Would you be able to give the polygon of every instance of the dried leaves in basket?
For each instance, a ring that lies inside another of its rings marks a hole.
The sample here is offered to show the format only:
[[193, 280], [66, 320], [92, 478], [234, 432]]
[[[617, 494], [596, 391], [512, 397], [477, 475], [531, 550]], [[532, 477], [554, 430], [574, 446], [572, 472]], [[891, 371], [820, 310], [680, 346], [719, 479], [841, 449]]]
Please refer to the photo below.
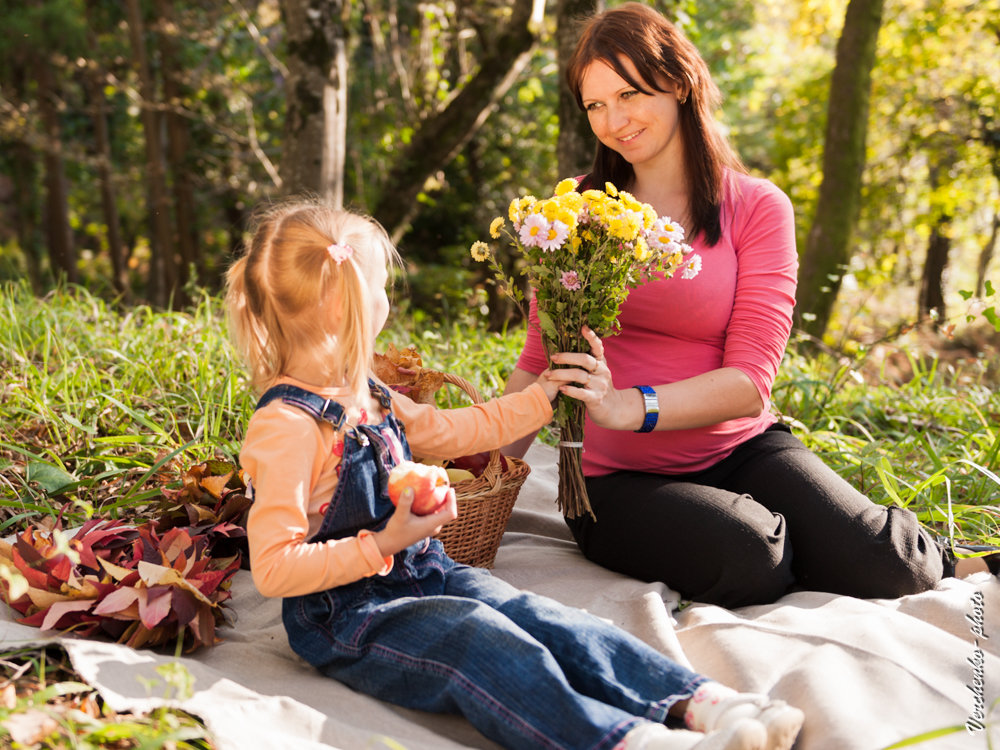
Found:
[[398, 392], [405, 394], [415, 402], [433, 404], [435, 394], [444, 384], [443, 373], [423, 367], [421, 358], [416, 348], [411, 345], [399, 351], [391, 342], [387, 347], [385, 354], [374, 353], [373, 373], [381, 381]]
[[23, 531], [11, 545], [0, 540], [0, 595], [23, 616], [19, 622], [45, 629], [71, 631], [84, 636], [107, 636], [132, 647], [171, 645], [181, 638], [186, 651], [217, 643], [216, 626], [226, 620], [222, 604], [230, 598], [231, 580], [245, 556], [245, 531], [239, 524], [249, 504], [241, 475], [230, 463], [206, 462], [184, 472], [179, 489], [163, 488], [161, 518], [135, 526], [112, 520], [93, 519], [73, 533], [63, 531], [58, 519], [50, 529], [40, 525]]

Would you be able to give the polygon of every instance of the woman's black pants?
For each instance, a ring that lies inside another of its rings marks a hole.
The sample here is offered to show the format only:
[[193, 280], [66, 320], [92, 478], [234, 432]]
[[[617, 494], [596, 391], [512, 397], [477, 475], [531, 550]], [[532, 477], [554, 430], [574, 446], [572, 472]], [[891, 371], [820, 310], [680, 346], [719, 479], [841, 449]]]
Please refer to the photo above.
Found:
[[893, 598], [933, 588], [949, 570], [948, 556], [910, 510], [875, 504], [838, 475], [780, 424], [776, 424], [706, 471], [677, 477], [624, 471], [586, 480], [596, 521], [587, 516], [566, 520], [584, 556], [602, 566], [643, 580], [664, 582], [684, 598], [731, 608], [774, 601], [791, 589], [808, 589], [866, 598]]

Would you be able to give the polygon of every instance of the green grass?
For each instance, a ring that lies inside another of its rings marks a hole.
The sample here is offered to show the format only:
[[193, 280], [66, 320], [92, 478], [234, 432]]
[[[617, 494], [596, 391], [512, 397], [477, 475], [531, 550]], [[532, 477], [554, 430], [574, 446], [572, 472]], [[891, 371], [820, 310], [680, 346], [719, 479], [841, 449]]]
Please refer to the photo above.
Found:
[[[37, 300], [23, 284], [0, 286], [0, 357], [2, 376], [0, 407], [0, 533], [10, 533], [61, 508], [69, 523], [95, 516], [131, 519], [144, 513], [150, 496], [178, 470], [213, 456], [235, 461], [254, 400], [242, 370], [228, 342], [219, 300], [207, 295], [185, 312], [157, 312], [145, 307], [120, 311], [81, 289], [63, 289]], [[1000, 543], [997, 512], [1000, 441], [1000, 399], [997, 375], [981, 360], [945, 365], [931, 352], [911, 353], [901, 347], [894, 354], [912, 373], [905, 382], [891, 384], [885, 368], [864, 352], [852, 359], [826, 354], [806, 356], [789, 351], [774, 389], [773, 404], [801, 438], [841, 474], [877, 502], [907, 505], [934, 529], [947, 533], [949, 498], [957, 538]], [[488, 334], [469, 320], [445, 321], [412, 311], [394, 319], [380, 337], [379, 346], [416, 344], [427, 366], [464, 376], [486, 397], [498, 396], [523, 344], [524, 330]], [[458, 406], [469, 401], [456, 387], [442, 391], [441, 405]]]
[[[158, 312], [144, 307], [120, 310], [78, 288], [62, 289], [37, 300], [23, 283], [0, 286], [0, 379], [0, 537], [61, 512], [68, 527], [94, 516], [140, 520], [164, 483], [177, 479], [181, 470], [212, 457], [235, 460], [254, 401], [241, 367], [228, 343], [219, 299], [206, 296], [186, 312]], [[852, 358], [832, 354], [806, 355], [790, 349], [774, 390], [773, 405], [799, 436], [845, 478], [877, 502], [909, 507], [935, 532], [971, 542], [1000, 544], [1000, 390], [997, 372], [982, 358], [945, 364], [934, 352], [897, 347], [884, 356], [863, 350]], [[472, 319], [445, 321], [412, 310], [394, 319], [380, 338], [379, 347], [417, 345], [425, 365], [466, 377], [487, 398], [499, 395], [524, 342], [523, 328], [498, 334], [484, 332]], [[163, 713], [151, 717], [86, 720], [70, 710], [72, 725], [59, 731], [109, 736], [125, 725], [121, 747], [155, 746], [186, 737], [194, 737], [192, 746], [211, 747], [186, 718]], [[18, 695], [15, 706], [0, 718], [35, 707], [40, 695], [51, 704], [80, 689], [66, 666], [57, 680], [47, 677], [45, 651], [0, 652], [2, 662], [16, 666], [36, 689]], [[441, 395], [442, 406], [460, 406], [469, 400], [454, 387]], [[900, 364], [909, 376], [895, 383]]]

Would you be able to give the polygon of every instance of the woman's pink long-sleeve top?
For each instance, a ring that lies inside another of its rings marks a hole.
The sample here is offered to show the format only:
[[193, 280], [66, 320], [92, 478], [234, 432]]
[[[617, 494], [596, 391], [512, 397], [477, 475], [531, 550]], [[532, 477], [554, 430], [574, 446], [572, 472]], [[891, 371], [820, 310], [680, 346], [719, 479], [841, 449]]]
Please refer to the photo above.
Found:
[[[769, 410], [771, 389], [790, 334], [795, 297], [797, 266], [793, 209], [786, 195], [767, 180], [735, 174], [721, 211], [722, 235], [716, 246], [708, 247], [697, 238], [692, 246], [702, 259], [701, 271], [694, 279], [673, 278], [651, 282], [632, 291], [620, 311], [621, 332], [603, 341], [615, 388], [673, 383], [721, 367], [737, 368], [747, 375], [757, 388], [765, 408], [758, 417], [735, 419], [697, 429], [655, 431], [644, 434], [604, 429], [586, 420], [583, 472], [590, 477], [623, 470], [679, 475], [706, 469], [731, 453], [738, 445], [764, 431], [777, 419]], [[526, 371], [538, 374], [548, 366], [532, 302], [528, 340], [516, 366]]]
[[[296, 407], [275, 400], [252, 415], [240, 454], [241, 464], [251, 479], [254, 499], [247, 525], [252, 575], [258, 590], [267, 597], [301, 596], [390, 571], [393, 557], [383, 557], [370, 532], [365, 531], [357, 536], [315, 543], [308, 541], [318, 529], [337, 484], [345, 430], [338, 432], [327, 422], [318, 420]], [[428, 459], [447, 459], [493, 449], [536, 430], [552, 419], [551, 405], [542, 387], [534, 383], [528, 390], [459, 409], [440, 409], [416, 402], [391, 390], [392, 410], [405, 426], [407, 439], [414, 454]], [[345, 397], [343, 390], [332, 388], [319, 389], [289, 378], [281, 378], [274, 383], [295, 385], [336, 401]]]

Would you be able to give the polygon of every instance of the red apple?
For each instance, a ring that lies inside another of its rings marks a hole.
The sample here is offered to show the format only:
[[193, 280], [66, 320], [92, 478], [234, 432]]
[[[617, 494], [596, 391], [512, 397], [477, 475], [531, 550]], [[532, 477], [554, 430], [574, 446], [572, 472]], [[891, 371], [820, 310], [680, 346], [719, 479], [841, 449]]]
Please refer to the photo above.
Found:
[[[480, 476], [484, 471], [489, 462], [490, 453], [487, 450], [479, 453], [455, 458], [448, 462], [449, 467], [468, 470], [476, 477]], [[500, 456], [500, 467], [501, 471], [505, 471], [507, 467], [506, 461], [502, 453]]]
[[416, 515], [427, 515], [437, 512], [447, 503], [450, 486], [446, 470], [440, 466], [404, 461], [393, 468], [388, 475], [388, 494], [394, 505], [398, 505], [400, 495], [405, 488], [410, 487], [415, 493], [411, 511]]

